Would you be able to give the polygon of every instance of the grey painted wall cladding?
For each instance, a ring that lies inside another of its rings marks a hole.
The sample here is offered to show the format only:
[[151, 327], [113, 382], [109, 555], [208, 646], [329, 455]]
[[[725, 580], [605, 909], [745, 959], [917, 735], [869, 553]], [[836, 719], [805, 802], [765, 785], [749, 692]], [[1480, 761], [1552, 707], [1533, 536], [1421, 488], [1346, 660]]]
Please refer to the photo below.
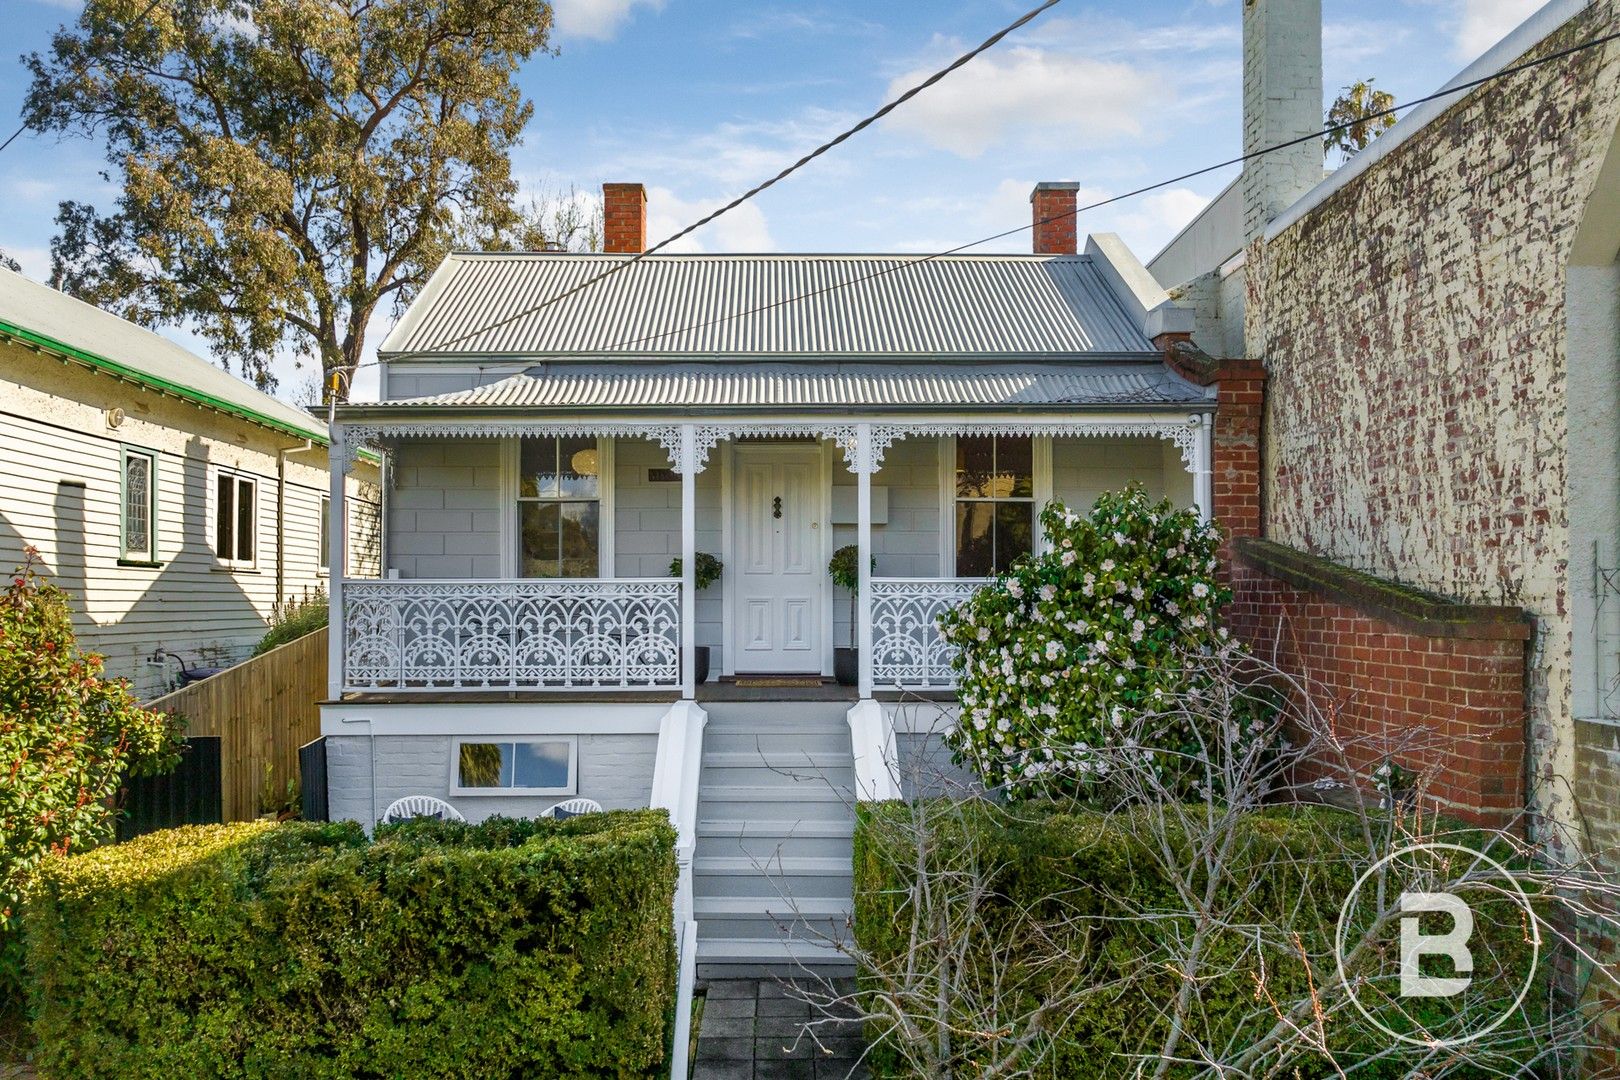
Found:
[[[614, 513], [615, 576], [622, 577], [666, 577], [671, 562], [681, 551], [682, 485], [678, 480], [650, 481], [651, 472], [669, 470], [668, 456], [659, 444], [645, 439], [620, 439], [615, 442]], [[696, 550], [720, 556], [722, 525], [719, 469], [712, 466], [696, 476]], [[696, 645], [712, 647], [711, 671], [718, 675], [722, 661], [722, 583], [718, 583], [698, 594]]]
[[444, 439], [404, 442], [395, 449], [392, 473], [393, 485], [387, 500], [389, 519], [387, 565], [406, 578], [501, 578], [500, 523], [503, 501], [500, 443], [495, 440]]
[[1187, 470], [1175, 445], [1167, 440], [1152, 438], [1105, 439], [1093, 438], [1053, 439], [1053, 496], [1078, 512], [1087, 510], [1098, 496], [1108, 491], [1117, 491], [1133, 481], [1141, 481], [1153, 498], [1170, 497], [1177, 506], [1191, 506], [1194, 502], [1193, 477]]
[[[330, 815], [333, 820], [350, 819], [370, 824], [393, 800], [410, 795], [431, 795], [449, 801], [472, 822], [497, 814], [514, 817], [531, 817], [570, 796], [450, 796], [452, 737], [443, 735], [380, 735], [375, 738], [375, 765], [373, 770], [371, 736], [328, 736], [327, 743]], [[578, 735], [577, 794], [596, 800], [608, 809], [646, 807], [649, 803], [657, 743], [655, 734]], [[375, 774], [377, 787], [374, 799], [370, 784]], [[494, 741], [513, 736], [489, 736]]]

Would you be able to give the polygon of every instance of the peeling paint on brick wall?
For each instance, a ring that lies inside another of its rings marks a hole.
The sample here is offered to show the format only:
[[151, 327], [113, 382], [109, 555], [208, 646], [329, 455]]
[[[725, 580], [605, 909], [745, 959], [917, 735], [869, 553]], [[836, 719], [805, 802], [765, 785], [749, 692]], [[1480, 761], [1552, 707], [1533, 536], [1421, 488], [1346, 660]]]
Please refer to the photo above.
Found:
[[[1572, 823], [1576, 741], [1570, 707], [1569, 547], [1566, 456], [1565, 279], [1570, 244], [1620, 115], [1620, 48], [1610, 44], [1477, 90], [1275, 239], [1247, 251], [1246, 339], [1269, 366], [1265, 429], [1267, 537], [1346, 565], [1470, 602], [1521, 605], [1538, 619], [1527, 682], [1532, 721], [1532, 798], [1559, 822]], [[1592, 5], [1536, 48], [1546, 54], [1615, 29], [1613, 1]]]

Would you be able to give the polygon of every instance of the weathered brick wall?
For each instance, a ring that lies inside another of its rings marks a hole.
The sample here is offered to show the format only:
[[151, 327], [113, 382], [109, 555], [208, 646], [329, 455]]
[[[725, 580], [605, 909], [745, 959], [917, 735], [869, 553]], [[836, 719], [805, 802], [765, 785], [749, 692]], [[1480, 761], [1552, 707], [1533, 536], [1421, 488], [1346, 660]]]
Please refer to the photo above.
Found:
[[[1565, 826], [1578, 818], [1569, 782], [1576, 772], [1576, 738], [1570, 707], [1571, 622], [1568, 616], [1565, 387], [1565, 273], [1570, 243], [1620, 115], [1620, 48], [1611, 43], [1478, 89], [1270, 242], [1250, 245], [1246, 267], [1248, 341], [1269, 367], [1264, 444], [1266, 537], [1372, 573], [1471, 602], [1518, 605], [1533, 613], [1539, 630], [1529, 664], [1535, 802]], [[1615, 0], [1600, 0], [1537, 46], [1533, 54], [1547, 55], [1616, 28]], [[1581, 811], [1616, 822], [1620, 809], [1613, 800]]]
[[1396, 760], [1405, 768], [1430, 773], [1424, 793], [1431, 806], [1479, 823], [1503, 825], [1513, 822], [1524, 808], [1525, 642], [1530, 628], [1509, 609], [1457, 610], [1454, 606], [1394, 595], [1398, 603], [1380, 602], [1378, 585], [1293, 553], [1239, 542], [1231, 565], [1235, 600], [1228, 612], [1234, 630], [1259, 656], [1300, 677], [1313, 695], [1313, 704], [1343, 735], [1363, 739], [1349, 744], [1350, 763], [1365, 779], [1396, 746], [1405, 748]]

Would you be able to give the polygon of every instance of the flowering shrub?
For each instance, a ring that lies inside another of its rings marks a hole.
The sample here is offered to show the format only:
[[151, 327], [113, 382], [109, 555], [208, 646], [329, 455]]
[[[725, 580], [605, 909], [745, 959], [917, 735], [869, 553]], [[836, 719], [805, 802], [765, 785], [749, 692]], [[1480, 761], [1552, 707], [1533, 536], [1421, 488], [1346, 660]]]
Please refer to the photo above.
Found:
[[51, 853], [78, 852], [112, 836], [113, 815], [108, 802], [118, 791], [125, 771], [159, 771], [177, 764], [177, 737], [171, 717], [139, 708], [124, 681], [103, 679], [101, 657], [77, 651], [65, 593], [37, 576], [33, 550], [0, 597], [0, 930], [0, 992], [16, 978], [19, 950], [15, 924], [23, 890], [40, 861]]
[[[957, 760], [974, 769], [988, 786], [1005, 787], [1013, 796], [1071, 792], [1099, 778], [1094, 748], [1112, 738], [1143, 715], [1164, 713], [1174, 696], [1196, 691], [1197, 667], [1179, 659], [1226, 645], [1229, 633], [1218, 624], [1218, 612], [1231, 595], [1214, 577], [1221, 530], [1201, 521], [1196, 511], [1150, 501], [1142, 486], [1132, 485], [1122, 492], [1101, 495], [1087, 518], [1052, 502], [1041, 512], [1047, 549], [1024, 560], [940, 620], [943, 637], [954, 646], [962, 720], [950, 738]], [[1198, 741], [1183, 723], [1148, 725], [1157, 747], [1196, 755]]]

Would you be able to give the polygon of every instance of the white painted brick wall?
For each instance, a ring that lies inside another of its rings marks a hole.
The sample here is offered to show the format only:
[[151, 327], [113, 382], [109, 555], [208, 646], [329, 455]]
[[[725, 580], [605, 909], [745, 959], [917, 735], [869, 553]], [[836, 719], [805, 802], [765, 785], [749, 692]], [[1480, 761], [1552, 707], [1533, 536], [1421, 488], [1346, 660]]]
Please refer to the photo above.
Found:
[[[394, 800], [409, 795], [426, 794], [447, 800], [473, 822], [495, 814], [516, 817], [532, 817], [568, 796], [542, 797], [497, 796], [451, 797], [452, 737], [435, 735], [388, 735], [375, 738], [377, 788], [374, 813], [380, 814]], [[658, 737], [651, 734], [579, 734], [578, 795], [594, 799], [609, 809], [636, 808], [648, 806]], [[371, 737], [362, 735], [327, 737], [329, 810], [332, 820], [353, 819], [367, 824], [373, 820]], [[492, 740], [522, 736], [491, 736]]]
[[[1245, 153], [1285, 142], [1321, 130], [1324, 113], [1321, 34], [1321, 0], [1245, 0], [1243, 7], [1243, 132]], [[1323, 154], [1321, 141], [1310, 138], [1299, 144], [1244, 163], [1243, 182], [1245, 237], [1256, 237], [1273, 218], [1323, 178]]]

